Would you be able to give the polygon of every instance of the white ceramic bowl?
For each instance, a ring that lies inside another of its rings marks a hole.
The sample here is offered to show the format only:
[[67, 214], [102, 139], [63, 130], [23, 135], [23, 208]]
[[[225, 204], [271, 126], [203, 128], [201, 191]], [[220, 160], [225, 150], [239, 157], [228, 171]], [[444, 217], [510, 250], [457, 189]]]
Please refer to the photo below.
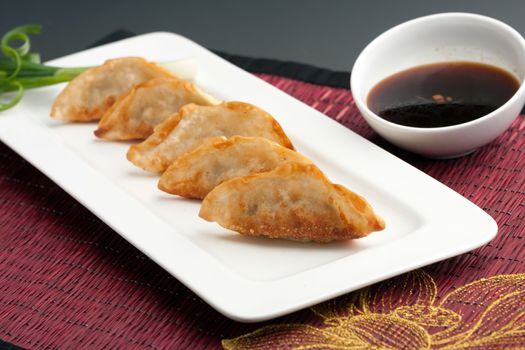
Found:
[[[434, 158], [450, 158], [467, 154], [495, 139], [499, 135], [506, 130], [519, 113], [525, 102], [525, 41], [519, 33], [509, 26], [497, 20], [479, 15], [464, 13], [444, 13], [418, 18], [401, 24], [383, 33], [369, 44], [362, 52], [356, 61], [352, 70], [351, 85], [354, 100], [363, 117], [376, 132], [395, 145], [410, 151]], [[404, 126], [387, 121], [378, 116], [367, 107], [366, 100], [369, 92], [378, 82], [395, 73], [419, 65], [446, 61], [470, 61], [486, 63], [500, 67], [515, 75], [521, 83], [520, 88], [511, 99], [498, 109], [478, 119], [458, 125], [435, 128], [421, 128]]]

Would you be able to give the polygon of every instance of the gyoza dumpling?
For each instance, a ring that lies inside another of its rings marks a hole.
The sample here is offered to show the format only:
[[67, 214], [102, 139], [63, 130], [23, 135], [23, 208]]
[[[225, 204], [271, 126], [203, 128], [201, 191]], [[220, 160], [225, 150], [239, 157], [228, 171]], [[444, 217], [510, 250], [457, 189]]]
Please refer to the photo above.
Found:
[[127, 92], [137, 84], [158, 77], [176, 77], [173, 73], [153, 63], [149, 62], [142, 58], [134, 57], [127, 57], [108, 60], [102, 65], [85, 71], [72, 80], [57, 97], [51, 109], [51, 117], [68, 121], [91, 121], [100, 119], [104, 113], [108, 110], [121, 95]]
[[203, 144], [209, 144], [235, 135], [263, 137], [276, 142], [287, 148], [293, 149], [292, 145], [280, 126], [273, 117], [258, 107], [243, 102], [229, 102], [214, 106], [202, 106], [191, 104], [182, 107], [179, 112], [171, 116], [154, 129], [154, 133], [143, 142], [139, 144], [131, 146], [126, 157], [135, 165], [151, 172], [163, 172], [179, 157]]
[[149, 80], [136, 85], [127, 93], [121, 96], [109, 110], [103, 116], [95, 133], [97, 137], [112, 140], [121, 140], [144, 139], [153, 133], [153, 128], [188, 103], [193, 103], [201, 105], [211, 105], [221, 103], [207, 94], [190, 82], [178, 79], [162, 77]]
[[232, 178], [270, 171], [283, 164], [293, 162], [309, 164], [310, 160], [298, 153], [265, 138], [255, 137], [234, 136], [229, 139], [216, 142], [212, 144], [203, 145], [175, 160], [163, 174], [160, 179], [158, 186], [162, 191], [188, 198], [203, 198], [215, 187], [221, 183]]
[[326, 242], [353, 239], [363, 237], [370, 233], [384, 228], [384, 221], [376, 215], [365, 199], [340, 185], [332, 184], [314, 164], [287, 163], [272, 171], [243, 177], [238, 177], [224, 182], [211, 191], [204, 199], [199, 216], [208, 221], [216, 221], [219, 225], [246, 235], [258, 236], [262, 235], [274, 238], [283, 238], [292, 240]]

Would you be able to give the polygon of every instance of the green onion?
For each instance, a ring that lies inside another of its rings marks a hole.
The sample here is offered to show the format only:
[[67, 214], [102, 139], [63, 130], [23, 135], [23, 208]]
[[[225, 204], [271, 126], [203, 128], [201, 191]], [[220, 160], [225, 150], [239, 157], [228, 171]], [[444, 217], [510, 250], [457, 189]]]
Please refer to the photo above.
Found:
[[[35, 88], [69, 81], [90, 67], [70, 68], [64, 68], [49, 66], [40, 63], [40, 54], [30, 51], [31, 48], [29, 34], [39, 34], [41, 31], [41, 25], [24, 25], [13, 29], [6, 33], [1, 39], [0, 46], [3, 55], [0, 59], [0, 112], [12, 108], [22, 99], [25, 89]], [[6, 100], [3, 94], [8, 94], [10, 98]], [[17, 46], [13, 46], [16, 42], [21, 43]]]

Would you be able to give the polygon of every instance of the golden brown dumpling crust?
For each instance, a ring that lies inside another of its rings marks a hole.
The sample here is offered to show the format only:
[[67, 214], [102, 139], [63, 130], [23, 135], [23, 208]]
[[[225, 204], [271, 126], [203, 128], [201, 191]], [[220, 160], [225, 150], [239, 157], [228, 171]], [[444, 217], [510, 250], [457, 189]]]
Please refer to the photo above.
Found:
[[272, 171], [243, 177], [238, 177], [224, 182], [211, 191], [204, 199], [199, 216], [208, 221], [214, 221], [224, 227], [246, 235], [291, 239], [291, 240], [325, 242], [354, 239], [363, 237], [374, 231], [382, 230], [385, 226], [383, 220], [377, 216], [364, 198], [339, 185], [332, 184], [314, 164], [287, 163]]
[[108, 60], [103, 65], [86, 70], [71, 81], [57, 97], [51, 109], [51, 117], [62, 120], [83, 122], [97, 120], [111, 107], [120, 96], [126, 93], [137, 84], [158, 77], [170, 77], [177, 78], [174, 74], [154, 63], [149, 62], [142, 58], [134, 57], [128, 57]]
[[213, 143], [235, 135], [263, 137], [278, 143], [285, 147], [293, 149], [291, 142], [275, 119], [263, 110], [250, 104], [239, 102], [230, 102], [212, 106], [202, 106], [191, 104], [182, 107], [179, 112], [169, 117], [155, 128], [153, 134], [140, 144], [131, 146], [126, 157], [135, 165], [148, 171], [160, 173], [166, 170], [177, 158], [201, 145]]
[[229, 139], [216, 142], [212, 144], [203, 145], [179, 157], [162, 175], [158, 185], [161, 190], [169, 193], [189, 198], [203, 198], [215, 187], [221, 183], [232, 178], [270, 171], [283, 164], [291, 162], [302, 163], [312, 163], [309, 159], [296, 152], [267, 139], [259, 137], [234, 136]]
[[127, 93], [121, 96], [116, 102], [103, 116], [95, 133], [97, 137], [109, 140], [123, 140], [144, 139], [151, 135], [155, 126], [159, 124], [172, 114], [177, 112], [181, 107], [189, 103], [193, 103], [201, 105], [213, 105], [221, 102], [206, 94], [191, 82], [178, 79], [162, 77], [149, 80], [136, 85]]

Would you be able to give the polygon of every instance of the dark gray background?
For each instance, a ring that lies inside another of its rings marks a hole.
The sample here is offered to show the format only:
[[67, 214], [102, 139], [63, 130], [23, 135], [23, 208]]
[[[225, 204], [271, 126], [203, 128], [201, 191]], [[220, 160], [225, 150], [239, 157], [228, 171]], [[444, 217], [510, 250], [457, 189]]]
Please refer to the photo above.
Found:
[[0, 0], [0, 32], [3, 33], [12, 27], [26, 23], [40, 23], [45, 27], [39, 38], [33, 40], [35, 49], [42, 53], [43, 59], [50, 59], [80, 50], [93, 43], [106, 34], [117, 29], [125, 29], [138, 33], [157, 31], [172, 31], [183, 35], [208, 48], [255, 57], [273, 58], [300, 62], [337, 70], [350, 70], [355, 59], [365, 45], [383, 31], [406, 20], [432, 13], [455, 11], [473, 12], [487, 15], [500, 19], [514, 27], [521, 33], [525, 34], [525, 0], [441, 0], [437, 1], [417, 0], [370, 0], [366, 1], [316, 0], [204, 1], [179, 0], [165, 1], [114, 1], [108, 0], [70, 1], [32, 1]]

